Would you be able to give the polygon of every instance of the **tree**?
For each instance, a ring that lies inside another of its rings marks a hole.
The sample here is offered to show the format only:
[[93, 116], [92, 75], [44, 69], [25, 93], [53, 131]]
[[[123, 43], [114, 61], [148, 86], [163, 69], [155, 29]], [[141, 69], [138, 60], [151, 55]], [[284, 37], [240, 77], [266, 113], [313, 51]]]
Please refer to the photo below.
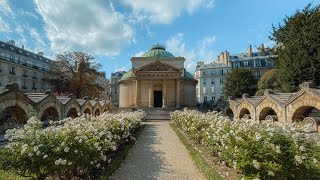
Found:
[[263, 74], [263, 75], [258, 82], [258, 92], [257, 90], [256, 95], [263, 95], [264, 90], [266, 89], [279, 90], [280, 88], [280, 84], [278, 78], [278, 70], [276, 69], [272, 69]]
[[256, 91], [257, 87], [256, 82], [257, 84], [255, 77], [254, 79], [254, 74], [252, 69], [246, 68], [235, 68], [237, 69], [232, 69], [232, 71], [226, 75], [225, 92], [226, 97], [232, 96], [230, 97], [238, 98], [242, 97], [243, 92], [244, 93], [248, 93], [250, 95], [254, 95]]
[[277, 41], [278, 47], [275, 53], [279, 56], [276, 60], [276, 68], [278, 69], [279, 81], [281, 86], [281, 90], [285, 92], [293, 92], [298, 90], [299, 84], [305, 81], [314, 81], [315, 85], [320, 85], [320, 10], [320, 5], [313, 7], [313, 9], [310, 4], [301, 11], [298, 10], [293, 16], [285, 18], [283, 26], [279, 23], [278, 27], [273, 26], [273, 30], [271, 40]]
[[49, 81], [53, 87], [53, 91], [64, 92], [74, 94], [77, 98], [81, 98], [85, 96], [92, 98], [98, 97], [98, 94], [104, 89], [96, 83], [95, 83], [98, 76], [102, 76], [97, 70], [102, 66], [96, 62], [92, 56], [87, 54], [83, 52], [65, 52], [62, 54], [58, 54], [55, 63], [51, 68], [50, 72], [54, 75]]

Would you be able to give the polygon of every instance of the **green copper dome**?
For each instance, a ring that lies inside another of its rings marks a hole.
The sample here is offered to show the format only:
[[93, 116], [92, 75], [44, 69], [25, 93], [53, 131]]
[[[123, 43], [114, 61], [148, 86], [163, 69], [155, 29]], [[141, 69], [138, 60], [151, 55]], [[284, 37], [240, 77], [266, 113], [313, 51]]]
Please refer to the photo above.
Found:
[[124, 80], [129, 78], [134, 77], [134, 74], [132, 70], [129, 71], [122, 76], [121, 80]]
[[153, 45], [151, 49], [147, 52], [142, 55], [141, 57], [158, 57], [169, 58], [174, 57], [170, 52], [166, 51], [164, 46], [157, 44], [158, 45]]
[[194, 79], [193, 75], [185, 69], [184, 70], [184, 77], [187, 79]]

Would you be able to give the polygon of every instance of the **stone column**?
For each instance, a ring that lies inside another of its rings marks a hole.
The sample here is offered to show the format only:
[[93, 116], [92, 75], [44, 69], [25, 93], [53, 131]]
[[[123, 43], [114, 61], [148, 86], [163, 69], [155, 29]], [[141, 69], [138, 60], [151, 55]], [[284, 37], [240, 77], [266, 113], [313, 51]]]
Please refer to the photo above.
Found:
[[163, 81], [163, 98], [162, 96], [163, 100], [162, 98], [163, 103], [162, 108], [166, 108], [167, 106], [167, 81], [165, 78]]
[[176, 83], [176, 108], [180, 108], [180, 92], [181, 94], [180, 89], [180, 82], [177, 78]]
[[141, 100], [141, 80], [136, 80], [136, 101], [135, 105], [136, 107], [140, 107], [141, 105], [140, 106]]
[[154, 95], [153, 86], [153, 82], [154, 81], [150, 80], [149, 85], [149, 107], [154, 107], [154, 96], [153, 98]]

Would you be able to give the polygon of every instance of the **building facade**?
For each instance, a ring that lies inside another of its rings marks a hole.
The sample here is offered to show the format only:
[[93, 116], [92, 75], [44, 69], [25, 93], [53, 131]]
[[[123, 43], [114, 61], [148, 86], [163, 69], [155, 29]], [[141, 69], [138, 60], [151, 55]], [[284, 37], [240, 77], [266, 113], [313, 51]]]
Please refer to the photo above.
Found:
[[21, 91], [24, 92], [44, 91], [51, 88], [50, 84], [46, 80], [50, 75], [48, 72], [50, 66], [54, 65], [53, 61], [43, 56], [42, 52], [35, 53], [25, 50], [23, 45], [21, 48], [16, 46], [14, 40], [7, 42], [8, 43], [0, 41], [0, 87], [10, 83], [17, 83]]
[[170, 52], [166, 51], [164, 46], [157, 44], [152, 47], [149, 51], [145, 53], [140, 57], [131, 57], [132, 66], [132, 70], [126, 73], [119, 82], [120, 86], [120, 92], [119, 107], [139, 107], [144, 108], [151, 107], [149, 108], [158, 107], [167, 108], [194, 107], [196, 103], [196, 84], [197, 82], [190, 73], [185, 70], [184, 65], [185, 58], [181, 57], [174, 57]]
[[252, 49], [251, 44], [248, 48], [246, 53], [234, 54], [229, 54], [229, 52], [225, 51], [220, 54], [217, 58], [217, 62], [219, 63], [223, 63], [231, 67], [231, 69], [242, 67], [248, 68], [252, 68], [254, 72], [254, 75], [256, 79], [260, 79], [260, 78], [263, 74], [269, 70], [274, 68], [274, 59], [277, 55], [273, 55], [269, 49], [265, 48], [263, 44], [259, 47], [260, 51], [256, 52], [252, 52]]
[[99, 73], [101, 73], [101, 76], [98, 76], [96, 80], [96, 83], [102, 87], [103, 89], [100, 93], [98, 99], [103, 100], [110, 100], [111, 95], [110, 94], [110, 88], [109, 81], [106, 77], [106, 72], [104, 71]]
[[225, 75], [230, 71], [230, 67], [223, 63], [217, 63], [213, 62], [208, 64], [204, 64], [204, 62], [198, 62], [197, 65], [195, 73], [195, 78], [198, 82], [196, 88], [196, 93], [197, 101], [198, 103], [202, 103], [205, 101], [215, 101], [219, 99], [224, 99], [224, 89]]
[[117, 71], [113, 73], [111, 73], [111, 77], [109, 81], [109, 87], [110, 99], [114, 106], [115, 105], [117, 108], [119, 105], [119, 82], [125, 73], [128, 73], [125, 71]]

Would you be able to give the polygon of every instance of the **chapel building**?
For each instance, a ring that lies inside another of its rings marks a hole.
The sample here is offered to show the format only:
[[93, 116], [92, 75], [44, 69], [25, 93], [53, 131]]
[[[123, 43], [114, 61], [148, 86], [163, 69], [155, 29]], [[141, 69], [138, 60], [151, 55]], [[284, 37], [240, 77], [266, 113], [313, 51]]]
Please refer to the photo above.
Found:
[[119, 107], [122, 108], [128, 107], [143, 108], [154, 107], [167, 108], [196, 107], [196, 87], [197, 81], [184, 67], [185, 57], [176, 57], [166, 50], [164, 46], [158, 44], [153, 46], [149, 51], [145, 53], [140, 57], [131, 57], [132, 69], [124, 75], [119, 82], [120, 86], [119, 85], [120, 90]]

